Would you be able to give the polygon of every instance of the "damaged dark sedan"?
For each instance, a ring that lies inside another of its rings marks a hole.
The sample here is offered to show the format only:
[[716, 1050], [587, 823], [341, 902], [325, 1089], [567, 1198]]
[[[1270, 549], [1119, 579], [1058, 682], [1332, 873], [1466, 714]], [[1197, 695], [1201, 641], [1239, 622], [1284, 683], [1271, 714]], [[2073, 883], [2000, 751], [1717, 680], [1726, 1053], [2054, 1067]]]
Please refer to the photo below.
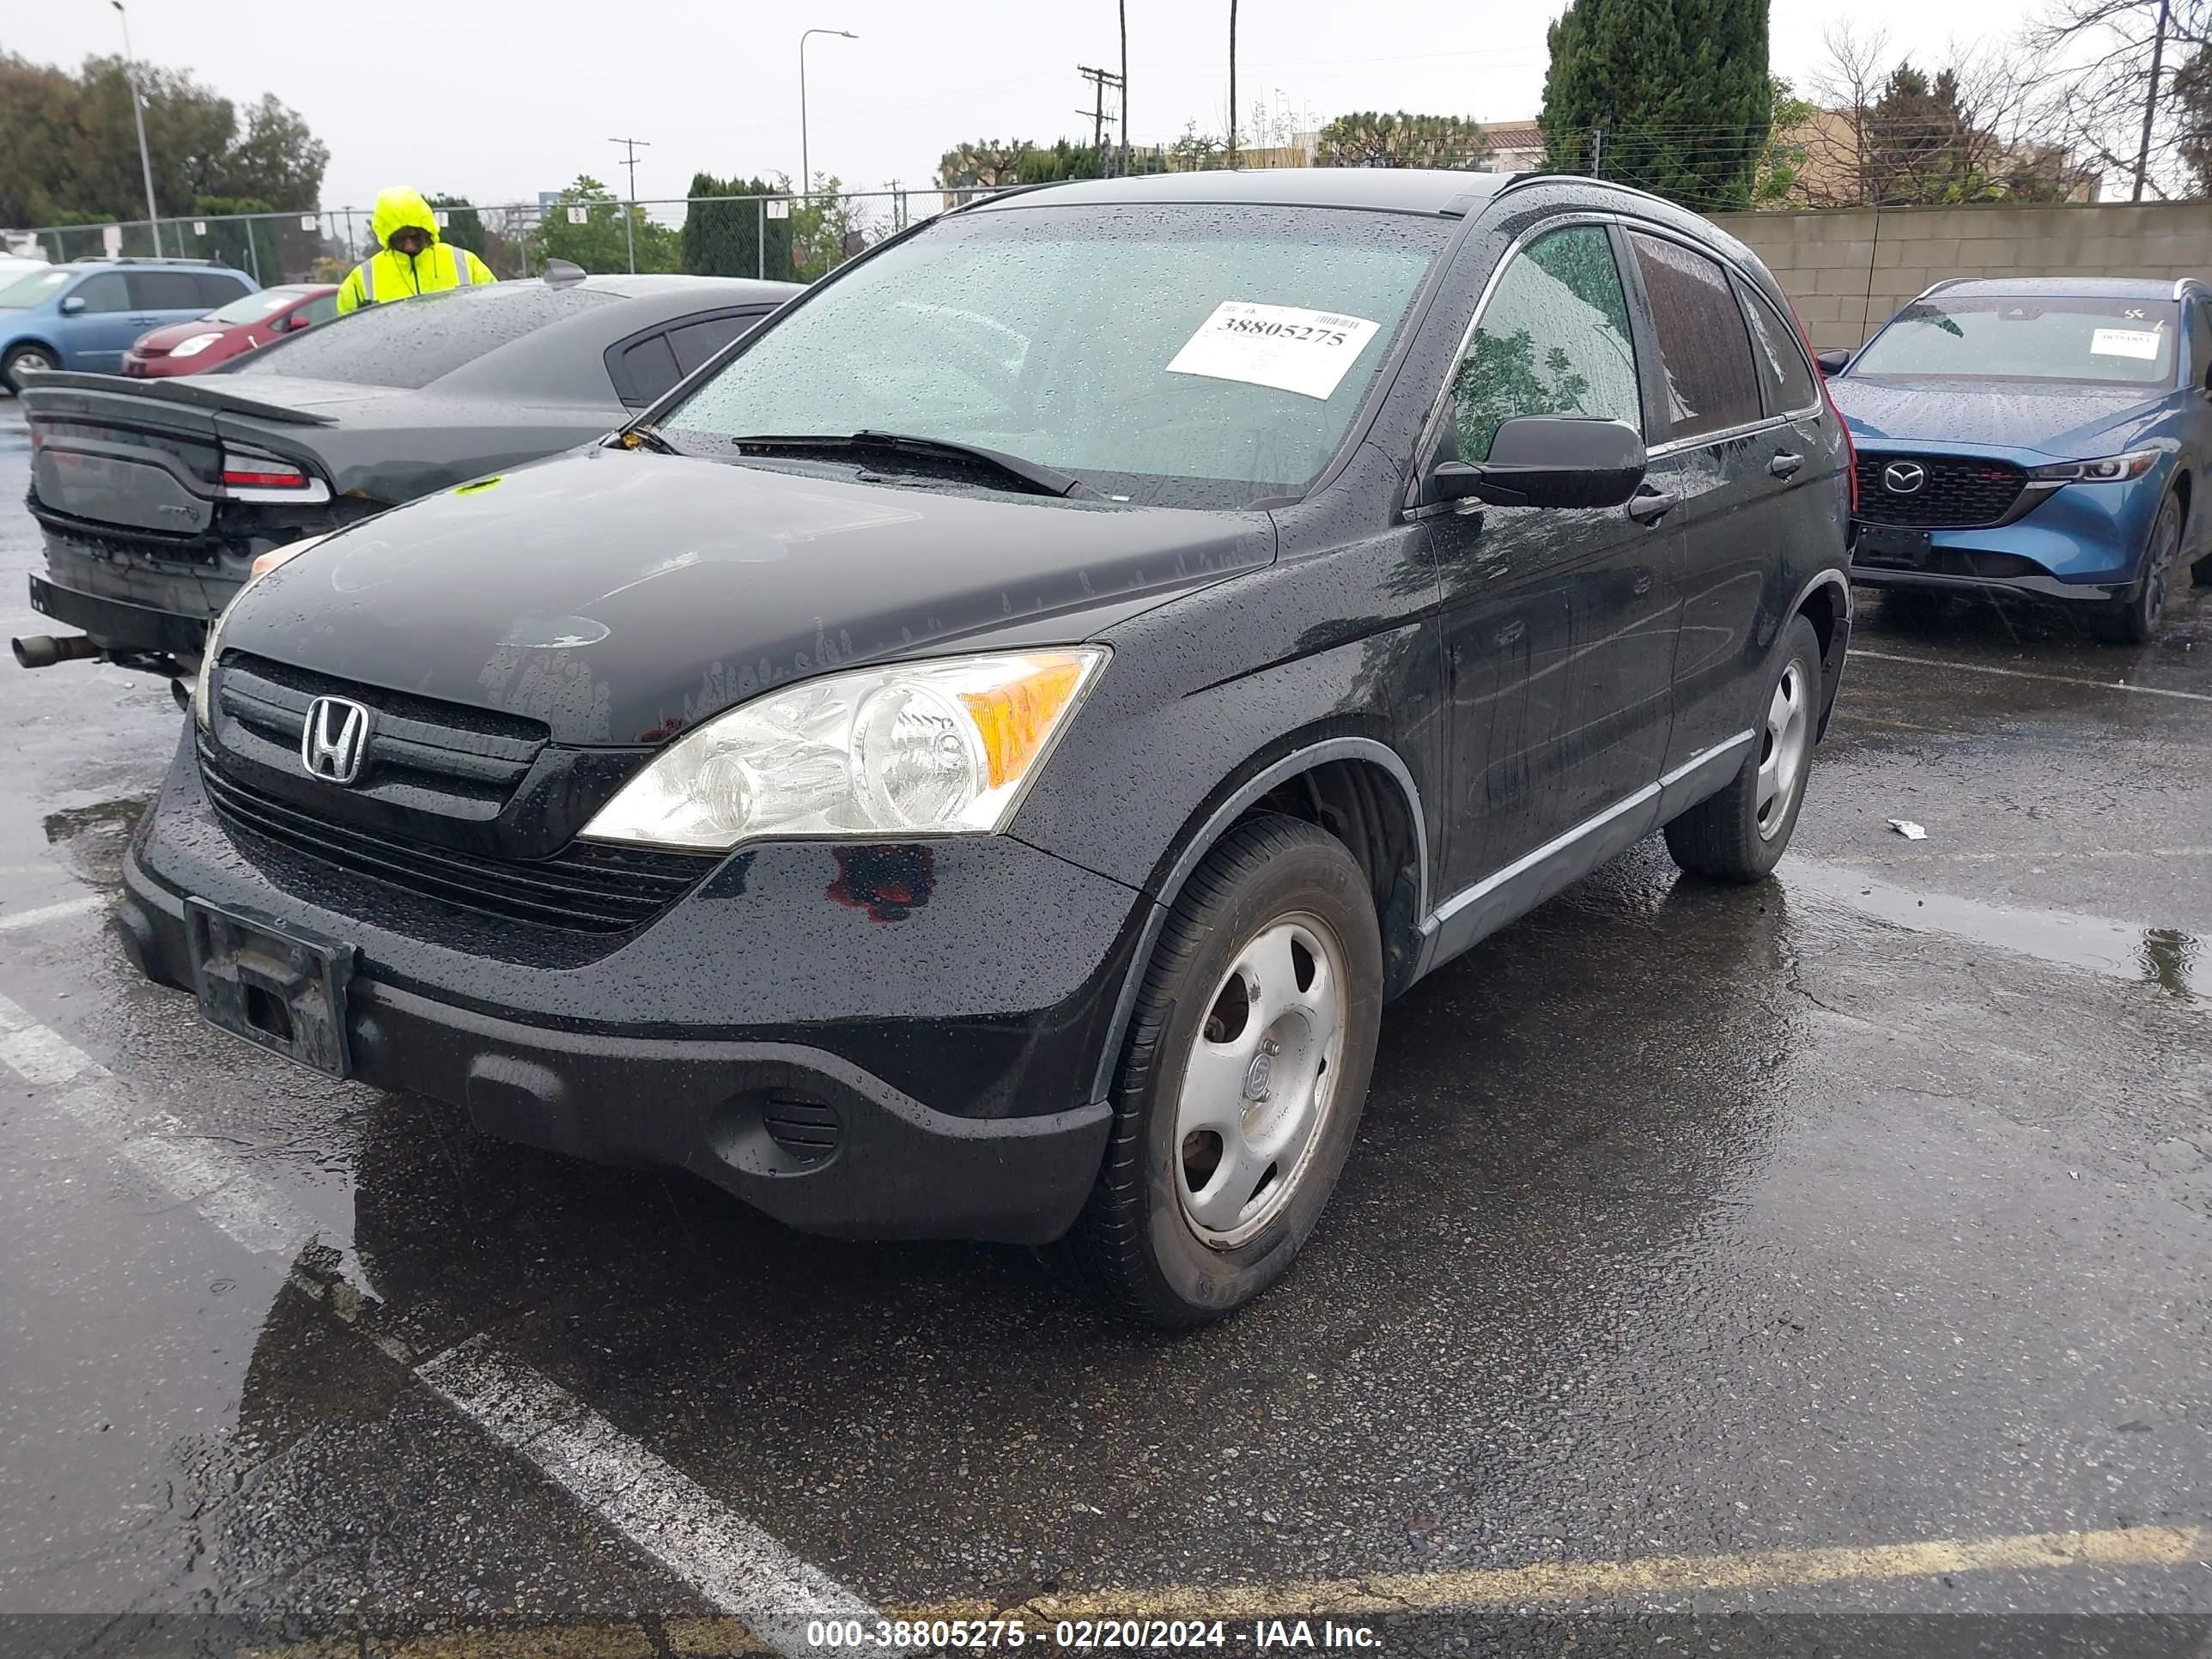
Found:
[[60, 372], [41, 375], [21, 396], [34, 456], [28, 507], [43, 531], [48, 570], [29, 579], [32, 607], [76, 632], [16, 638], [13, 652], [26, 668], [94, 657], [171, 676], [181, 688], [198, 668], [205, 629], [265, 552], [468, 479], [592, 441], [655, 400], [798, 289], [791, 283], [662, 276], [583, 276], [463, 289], [370, 308], [279, 340], [210, 374], [165, 380]]
[[1741, 243], [1656, 198], [1590, 180], [1315, 170], [1170, 175], [1020, 191], [939, 217], [850, 263], [604, 445], [465, 484], [272, 556], [213, 629], [174, 765], [126, 857], [119, 928], [136, 962], [230, 1033], [328, 1073], [455, 1103], [487, 1132], [581, 1156], [690, 1170], [795, 1227], [849, 1237], [972, 1237], [1037, 1246], [1133, 1316], [1187, 1326], [1232, 1310], [1279, 1279], [1315, 1226], [1353, 1146], [1386, 999], [1651, 831], [1699, 876], [1756, 882], [1788, 846], [1846, 653], [1849, 448], [1773, 280]]

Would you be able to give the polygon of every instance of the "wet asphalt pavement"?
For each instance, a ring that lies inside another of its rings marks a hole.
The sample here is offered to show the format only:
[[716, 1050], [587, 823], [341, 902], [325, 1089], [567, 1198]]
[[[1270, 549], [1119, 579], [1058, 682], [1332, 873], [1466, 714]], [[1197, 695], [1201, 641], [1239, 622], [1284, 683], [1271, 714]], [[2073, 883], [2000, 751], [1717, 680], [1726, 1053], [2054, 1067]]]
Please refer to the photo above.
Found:
[[[1697, 886], [1650, 841], [1421, 986], [1389, 1012], [1361, 1142], [1331, 1209], [1287, 1284], [1225, 1327], [1173, 1339], [1115, 1326], [1009, 1249], [849, 1246], [795, 1236], [689, 1181], [588, 1166], [483, 1139], [437, 1105], [316, 1079], [200, 1025], [186, 998], [137, 982], [100, 925], [129, 828], [167, 765], [179, 720], [165, 684], [99, 665], [0, 672], [0, 992], [32, 1021], [27, 1080], [0, 1066], [0, 1652], [149, 1651], [160, 1641], [320, 1653], [709, 1653], [749, 1644], [708, 1595], [424, 1382], [416, 1362], [482, 1334], [674, 1472], [699, 1528], [739, 1517], [880, 1608], [995, 1605], [1048, 1632], [1054, 1609], [1232, 1611], [1227, 1650], [1251, 1650], [1250, 1609], [1301, 1613], [1365, 1585], [1362, 1626], [1399, 1652], [1643, 1646], [1668, 1626], [1567, 1620], [1567, 1613], [2212, 1614], [2206, 1545], [2128, 1546], [2212, 1516], [2212, 596], [2193, 599], [2154, 647], [2096, 646], [2068, 621], [1978, 609], [1910, 617], [1863, 592], [1857, 649], [1790, 859], [1756, 890]], [[36, 556], [21, 417], [0, 403], [0, 616], [10, 634], [44, 631], [21, 591]], [[1976, 1541], [2062, 1532], [2121, 1535], [2072, 1559], [1970, 1559]], [[1966, 1622], [1850, 1625], [1842, 1650], [1934, 1650]], [[2067, 1627], [2163, 1642], [2167, 1626]], [[146, 1615], [235, 1615], [248, 1624], [131, 1622]], [[1633, 1564], [1695, 1557], [1639, 1587]]]

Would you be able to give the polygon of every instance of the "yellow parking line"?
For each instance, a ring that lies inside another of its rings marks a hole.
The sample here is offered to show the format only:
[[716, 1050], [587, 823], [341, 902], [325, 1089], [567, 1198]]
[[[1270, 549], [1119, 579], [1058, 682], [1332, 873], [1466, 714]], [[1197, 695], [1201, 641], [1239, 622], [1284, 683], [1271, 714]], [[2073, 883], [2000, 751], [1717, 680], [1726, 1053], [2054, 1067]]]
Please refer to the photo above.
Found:
[[[1060, 1620], [1122, 1618], [1244, 1620], [1263, 1618], [1443, 1613], [1534, 1605], [1591, 1605], [1622, 1599], [1904, 1580], [1994, 1571], [2039, 1572], [2082, 1566], [2169, 1566], [2203, 1563], [2212, 1554], [2212, 1528], [2143, 1528], [1705, 1555], [1679, 1555], [1207, 1585], [1104, 1588], [1044, 1595], [1005, 1607], [990, 1601], [961, 1601], [885, 1609], [886, 1619], [911, 1621], [1022, 1619], [1034, 1640], [1049, 1641], [1049, 1626]], [[653, 1651], [641, 1626], [491, 1628], [428, 1636], [392, 1644], [349, 1640], [267, 1650], [267, 1659], [349, 1659], [364, 1653], [378, 1659], [617, 1659]], [[765, 1646], [734, 1619], [669, 1620], [661, 1632], [672, 1651], [688, 1659], [767, 1652]]]

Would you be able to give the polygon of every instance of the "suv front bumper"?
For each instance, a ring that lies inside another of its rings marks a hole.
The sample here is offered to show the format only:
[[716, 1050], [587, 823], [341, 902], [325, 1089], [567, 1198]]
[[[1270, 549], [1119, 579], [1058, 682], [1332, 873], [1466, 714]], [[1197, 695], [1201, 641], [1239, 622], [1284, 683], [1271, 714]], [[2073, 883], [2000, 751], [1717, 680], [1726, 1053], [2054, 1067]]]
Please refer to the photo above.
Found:
[[491, 957], [395, 931], [374, 883], [333, 870], [312, 884], [297, 882], [275, 850], [216, 819], [201, 788], [188, 726], [175, 765], [126, 856], [117, 929], [135, 963], [160, 983], [194, 988], [183, 909], [185, 898], [352, 944], [357, 955], [346, 1009], [351, 1076], [379, 1088], [417, 1092], [463, 1107], [476, 1127], [495, 1136], [600, 1161], [687, 1169], [796, 1228], [838, 1237], [1048, 1243], [1071, 1226], [1094, 1182], [1106, 1146], [1111, 1108], [1087, 1097], [1150, 900], [1006, 836], [934, 842], [931, 891], [876, 910], [837, 896], [836, 848], [823, 842], [758, 846], [598, 959], [555, 969]]

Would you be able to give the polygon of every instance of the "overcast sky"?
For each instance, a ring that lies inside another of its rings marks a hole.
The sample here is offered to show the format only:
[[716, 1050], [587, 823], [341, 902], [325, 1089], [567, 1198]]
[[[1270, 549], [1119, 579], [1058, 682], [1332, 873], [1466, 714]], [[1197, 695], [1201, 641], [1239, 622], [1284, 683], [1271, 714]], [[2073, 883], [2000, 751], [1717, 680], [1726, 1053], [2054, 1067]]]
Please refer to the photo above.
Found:
[[[803, 0], [794, 8], [671, 0], [375, 0], [374, 4], [242, 5], [234, 0], [132, 0], [132, 45], [146, 60], [182, 68], [241, 101], [270, 90], [301, 111], [331, 151], [324, 204], [365, 206], [384, 184], [401, 181], [487, 203], [531, 198], [586, 171], [620, 188], [618, 135], [650, 140], [636, 172], [640, 197], [680, 196], [695, 170], [724, 175], [799, 172], [798, 35], [810, 26], [852, 30], [857, 41], [817, 36], [807, 46], [811, 163], [854, 189], [926, 184], [942, 150], [963, 139], [1088, 135], [1079, 63], [1114, 69], [1119, 52], [1114, 0], [919, 7], [908, 0]], [[1352, 108], [1403, 108], [1492, 120], [1533, 117], [1541, 96], [1546, 27], [1565, 0], [1446, 4], [1430, 0], [1241, 0], [1238, 104], [1248, 112], [1255, 98], [1324, 118]], [[1133, 139], [1170, 143], [1192, 121], [1218, 132], [1225, 110], [1227, 0], [1127, 0]], [[0, 45], [34, 59], [74, 65], [88, 53], [119, 52], [117, 13], [103, 0], [10, 0]], [[2017, 0], [1850, 0], [1856, 20], [1937, 55], [1947, 42], [2002, 39], [2017, 26]], [[1808, 0], [1775, 0], [1773, 67], [1802, 81], [1821, 61], [1821, 30], [1844, 9]]]

